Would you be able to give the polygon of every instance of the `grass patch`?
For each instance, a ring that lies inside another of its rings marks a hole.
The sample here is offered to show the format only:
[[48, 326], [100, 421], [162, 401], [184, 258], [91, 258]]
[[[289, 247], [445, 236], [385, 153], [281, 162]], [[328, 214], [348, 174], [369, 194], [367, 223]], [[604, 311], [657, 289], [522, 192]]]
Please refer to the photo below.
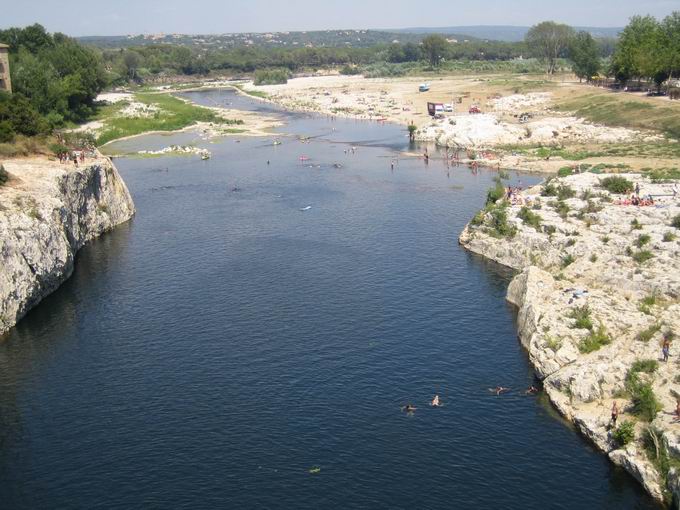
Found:
[[677, 214], [672, 220], [670, 226], [671, 226], [677, 229], [680, 229], [680, 214]]
[[0, 164], [0, 186], [4, 186], [9, 179], [9, 175], [7, 171], [5, 170], [4, 166]]
[[541, 228], [542, 218], [539, 214], [534, 213], [526, 207], [522, 207], [517, 216], [522, 220], [524, 224], [532, 227], [539, 232]]
[[650, 235], [646, 234], [643, 234], [639, 235], [634, 244], [640, 249], [649, 243], [651, 239]]
[[584, 329], [591, 330], [593, 329], [593, 325], [591, 317], [591, 313], [588, 305], [574, 307], [567, 317], [574, 319], [574, 323], [571, 327], [575, 329]]
[[610, 344], [612, 340], [605, 327], [601, 324], [595, 331], [591, 331], [588, 336], [581, 340], [578, 346], [580, 353], [590, 353], [595, 351], [606, 345]]
[[653, 338], [655, 334], [661, 330], [661, 325], [657, 324], [653, 324], [655, 325], [650, 326], [638, 334], [637, 339], [644, 342], [649, 342]]
[[631, 257], [636, 263], [641, 264], [642, 264], [655, 257], [654, 256], [649, 250], [641, 250], [637, 252], [634, 252], [631, 256]]
[[102, 145], [116, 139], [140, 134], [153, 131], [172, 131], [179, 130], [198, 122], [211, 122], [217, 124], [236, 125], [244, 123], [240, 120], [223, 119], [213, 110], [189, 103], [168, 94], [136, 94], [135, 99], [140, 102], [160, 109], [152, 115], [147, 117], [118, 117], [114, 116], [105, 121], [105, 127], [97, 141], [98, 145]]
[[663, 242], [671, 242], [676, 240], [677, 238], [677, 236], [672, 232], [669, 231], [664, 233], [663, 238], [662, 237]]
[[575, 262], [575, 258], [570, 254], [566, 254], [568, 255], [563, 256], [561, 260], [561, 265], [562, 269], [566, 268], [567, 267]]

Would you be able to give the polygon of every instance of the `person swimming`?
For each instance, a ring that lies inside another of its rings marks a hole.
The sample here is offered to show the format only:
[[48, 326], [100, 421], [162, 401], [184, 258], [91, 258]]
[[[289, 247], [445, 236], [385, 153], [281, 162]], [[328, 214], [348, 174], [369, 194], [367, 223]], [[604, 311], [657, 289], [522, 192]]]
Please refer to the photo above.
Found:
[[434, 397], [432, 400], [430, 405], [434, 407], [439, 407], [440, 405], [440, 400], [438, 395], [436, 393]]
[[496, 393], [497, 396], [501, 394], [510, 390], [510, 388], [502, 387], [503, 386], [498, 386], [494, 388], [489, 388], [489, 391], [493, 393]]
[[525, 394], [534, 394], [538, 393], [539, 389], [532, 385], [525, 391]]
[[415, 407], [409, 403], [410, 404], [407, 404], [401, 408], [402, 410], [403, 411], [407, 413], [413, 413], [417, 408]]

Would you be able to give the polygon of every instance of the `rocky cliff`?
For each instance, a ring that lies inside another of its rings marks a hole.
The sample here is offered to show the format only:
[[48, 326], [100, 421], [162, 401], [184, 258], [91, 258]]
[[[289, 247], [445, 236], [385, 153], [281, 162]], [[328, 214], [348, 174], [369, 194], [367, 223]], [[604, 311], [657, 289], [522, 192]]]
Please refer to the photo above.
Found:
[[[680, 229], [675, 219], [680, 213], [680, 197], [674, 198], [672, 184], [632, 174], [624, 177], [642, 188], [641, 193], [656, 196], [655, 204], [643, 207], [625, 205], [624, 197], [609, 192], [602, 186], [603, 175], [579, 174], [552, 181], [490, 205], [471, 222], [460, 236], [460, 243], [469, 250], [521, 272], [510, 282], [507, 299], [518, 307], [519, 337], [550, 399], [557, 409], [616, 463], [631, 473], [657, 500], [680, 500], [680, 422], [674, 412], [680, 393], [680, 355], [677, 336], [680, 332]], [[675, 334], [669, 361], [663, 362], [661, 346], [664, 338]], [[614, 401], [621, 411], [616, 427], [611, 425], [611, 411]], [[621, 440], [624, 421], [630, 430], [627, 440]]]
[[128, 190], [113, 164], [107, 159], [100, 156], [76, 167], [41, 158], [11, 160], [2, 162], [10, 180], [0, 187], [0, 335], [8, 330], [45, 296], [52, 292], [72, 274], [76, 252], [87, 242], [131, 218], [134, 213], [134, 205]]

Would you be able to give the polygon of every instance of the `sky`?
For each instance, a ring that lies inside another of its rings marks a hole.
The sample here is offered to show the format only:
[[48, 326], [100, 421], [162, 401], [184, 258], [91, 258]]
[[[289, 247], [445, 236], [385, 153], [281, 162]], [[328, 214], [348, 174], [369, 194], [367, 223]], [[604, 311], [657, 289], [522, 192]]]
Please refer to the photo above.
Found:
[[426, 0], [290, 0], [276, 1], [254, 0], [85, 0], [5, 0], [0, 10], [0, 28], [29, 25], [38, 22], [52, 32], [57, 31], [73, 36], [94, 35], [119, 35], [149, 33], [174, 33], [195, 34], [373, 28], [436, 27], [470, 25], [506, 25], [527, 26], [549, 19], [577, 26], [617, 27], [626, 25], [629, 18], [637, 14], [650, 14], [657, 17], [663, 17], [680, 8], [680, 0]]

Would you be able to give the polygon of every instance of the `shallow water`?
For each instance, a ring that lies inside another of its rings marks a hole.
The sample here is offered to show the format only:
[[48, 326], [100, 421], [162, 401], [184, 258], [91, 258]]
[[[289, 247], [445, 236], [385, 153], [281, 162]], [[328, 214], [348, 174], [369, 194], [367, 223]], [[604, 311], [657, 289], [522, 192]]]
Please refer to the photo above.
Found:
[[[0, 507], [9, 509], [152, 508], [656, 508], [630, 476], [616, 469], [561, 420], [542, 399], [522, 395], [534, 378], [516, 335], [514, 312], [504, 300], [509, 273], [466, 252], [457, 245], [457, 234], [482, 203], [495, 173], [447, 167], [439, 160], [400, 159], [392, 172], [389, 160], [407, 146], [402, 127], [295, 114], [280, 131], [319, 137], [305, 144], [282, 134], [280, 147], [263, 138], [231, 138], [209, 145], [213, 158], [120, 159], [116, 162], [132, 193], [138, 210], [136, 218], [81, 250], [73, 277], [15, 327], [0, 345]], [[239, 108], [272, 107], [222, 91], [186, 94], [197, 102], [236, 102]], [[158, 148], [197, 136], [184, 134], [138, 138], [121, 143], [125, 148]], [[486, 389], [499, 384], [513, 389], [499, 398]], [[537, 182], [536, 176], [512, 175], [513, 184]], [[437, 392], [445, 405], [435, 410], [426, 404]], [[419, 407], [412, 417], [399, 411], [407, 401]]]

